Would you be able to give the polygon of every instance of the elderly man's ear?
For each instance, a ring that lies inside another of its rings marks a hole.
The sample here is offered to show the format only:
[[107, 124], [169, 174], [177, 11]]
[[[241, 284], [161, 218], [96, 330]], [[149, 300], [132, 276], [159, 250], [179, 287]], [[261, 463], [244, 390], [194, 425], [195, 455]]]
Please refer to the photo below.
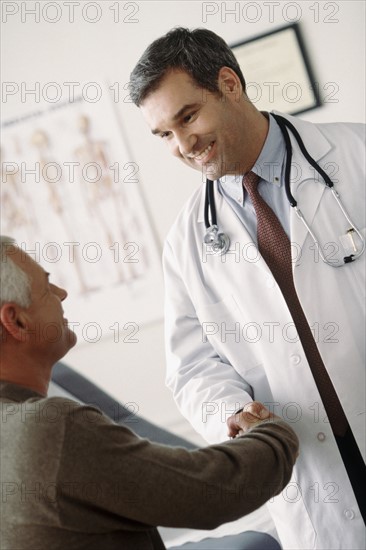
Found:
[[27, 316], [23, 308], [22, 308], [17, 304], [10, 302], [3, 305], [0, 310], [0, 317], [1, 323], [3, 327], [14, 339], [23, 341], [26, 339], [27, 333], [28, 324], [27, 320]]

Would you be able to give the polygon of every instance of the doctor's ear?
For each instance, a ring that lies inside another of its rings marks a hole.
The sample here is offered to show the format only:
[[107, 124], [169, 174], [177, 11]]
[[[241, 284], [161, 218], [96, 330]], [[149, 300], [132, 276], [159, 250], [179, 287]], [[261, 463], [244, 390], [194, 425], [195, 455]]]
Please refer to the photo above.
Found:
[[[2, 304], [0, 311], [0, 317], [2, 328], [6, 330], [13, 338], [17, 340], [24, 341], [26, 337], [27, 331], [27, 325], [26, 316], [23, 310], [19, 305], [12, 302]], [[3, 338], [5, 341], [6, 337], [4, 334]]]
[[233, 69], [225, 66], [221, 68], [218, 74], [218, 85], [222, 100], [225, 101], [229, 98], [235, 101], [239, 102], [243, 97], [243, 88], [240, 79]]

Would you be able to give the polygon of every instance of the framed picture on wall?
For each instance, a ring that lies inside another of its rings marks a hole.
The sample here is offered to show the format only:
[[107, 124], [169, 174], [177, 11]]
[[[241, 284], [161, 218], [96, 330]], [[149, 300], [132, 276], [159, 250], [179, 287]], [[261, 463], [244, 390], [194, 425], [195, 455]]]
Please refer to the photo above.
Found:
[[238, 61], [245, 78], [247, 95], [259, 110], [269, 111], [275, 110], [294, 115], [319, 107], [321, 103], [319, 92], [301, 34], [299, 25], [295, 23], [232, 45], [232, 50]]

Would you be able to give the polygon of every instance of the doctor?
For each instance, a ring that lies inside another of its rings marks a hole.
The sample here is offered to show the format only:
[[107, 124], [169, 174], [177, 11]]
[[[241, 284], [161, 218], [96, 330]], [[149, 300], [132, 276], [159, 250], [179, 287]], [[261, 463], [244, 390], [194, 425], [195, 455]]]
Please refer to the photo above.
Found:
[[[236, 60], [224, 41], [209, 30], [177, 28], [150, 44], [130, 76], [131, 99], [139, 106], [152, 132], [166, 143], [171, 153], [193, 169], [203, 172], [212, 187], [219, 229], [230, 243], [226, 254], [207, 243], [207, 226], [216, 221], [205, 219], [205, 188], [198, 189], [181, 211], [166, 240], [164, 255], [166, 294], [167, 382], [182, 413], [209, 442], [221, 441], [236, 434], [239, 411], [253, 399], [261, 401], [292, 424], [300, 439], [301, 451], [290, 484], [269, 506], [284, 549], [365, 549], [364, 457], [365, 453], [365, 257], [362, 236], [365, 232], [365, 179], [364, 126], [357, 124], [313, 124], [285, 115], [299, 133], [309, 154], [330, 176], [345, 208], [352, 218], [352, 225], [344, 216], [331, 191], [301, 150], [291, 131], [286, 139], [274, 114], [259, 112], [245, 94], [245, 81]], [[290, 192], [319, 245], [314, 241], [305, 224], [290, 205], [285, 188], [286, 160], [292, 152], [289, 178]]]

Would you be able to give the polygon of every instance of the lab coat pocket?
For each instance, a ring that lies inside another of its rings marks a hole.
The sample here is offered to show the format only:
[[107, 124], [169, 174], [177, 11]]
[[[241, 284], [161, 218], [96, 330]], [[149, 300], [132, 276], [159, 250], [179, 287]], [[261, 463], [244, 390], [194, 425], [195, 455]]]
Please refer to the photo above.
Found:
[[202, 333], [204, 342], [209, 342], [223, 361], [230, 364], [242, 375], [241, 365], [243, 365], [243, 370], [250, 369], [258, 364], [253, 351], [248, 348], [243, 339], [242, 334], [243, 321], [241, 311], [233, 295], [229, 295], [219, 302], [203, 305], [197, 309], [197, 315], [202, 327]]

